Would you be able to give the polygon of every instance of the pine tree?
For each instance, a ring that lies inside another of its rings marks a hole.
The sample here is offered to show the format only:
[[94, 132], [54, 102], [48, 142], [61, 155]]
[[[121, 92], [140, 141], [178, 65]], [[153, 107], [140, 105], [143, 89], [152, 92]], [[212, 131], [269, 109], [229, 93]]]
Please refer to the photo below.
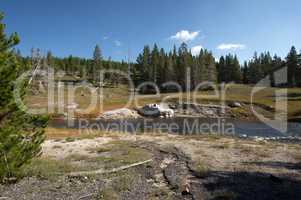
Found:
[[298, 65], [296, 74], [297, 86], [300, 87], [301, 85], [301, 51], [299, 55], [298, 53]]
[[272, 60], [271, 69], [269, 75], [270, 75], [271, 87], [273, 87], [277, 86], [276, 83], [275, 79], [274, 72], [282, 67], [283, 67], [284, 64], [281, 58], [276, 55], [275, 54]]
[[226, 80], [225, 76], [226, 74], [226, 65], [224, 56], [221, 56], [219, 60], [218, 67], [218, 82], [221, 83], [225, 82]]
[[240, 64], [238, 59], [236, 55], [234, 56], [233, 65], [231, 67], [231, 79], [233, 80], [230, 80], [236, 83], [240, 83], [242, 78], [242, 76], [240, 68]]
[[261, 63], [260, 58], [258, 57], [256, 52], [255, 52], [253, 57], [251, 61], [249, 63], [249, 81], [251, 84], [255, 84], [257, 83], [264, 78], [264, 72]]
[[54, 63], [54, 61], [51, 51], [48, 51], [47, 54], [46, 59], [47, 65], [53, 68], [55, 68]]
[[296, 76], [298, 71], [298, 66], [300, 58], [300, 57], [297, 53], [296, 49], [293, 45], [289, 53], [286, 58], [286, 63], [288, 70], [288, 86], [292, 87], [296, 86], [296, 82], [298, 81]]
[[248, 64], [245, 60], [244, 65], [242, 69], [242, 83], [244, 84], [248, 84], [249, 82], [249, 78], [248, 77], [249, 71]]
[[202, 74], [203, 76], [202, 81], [216, 82], [217, 80], [217, 75], [215, 63], [214, 56], [213, 58], [212, 53], [206, 50], [204, 51], [203, 62], [204, 64]]
[[152, 77], [151, 70], [151, 63], [150, 58], [151, 60], [150, 50], [149, 46], [145, 46], [143, 49], [143, 53], [138, 55], [137, 62], [137, 63], [135, 66], [135, 70], [134, 75], [135, 73], [134, 81], [136, 85], [146, 81], [151, 81]]
[[166, 82], [173, 81], [174, 81], [175, 74], [174, 73], [174, 65], [173, 56], [171, 52], [170, 52], [166, 59], [166, 65], [165, 63], [166, 69], [165, 71], [166, 75], [166, 80], [165, 80]]
[[151, 76], [154, 83], [157, 83], [159, 76], [158, 78], [159, 74], [159, 50], [157, 45], [155, 44], [154, 43], [154, 47], [151, 54], [151, 68], [152, 66], [151, 72]]
[[219, 76], [220, 82], [224, 82], [228, 83], [230, 82], [234, 82], [238, 83], [241, 82], [242, 75], [241, 74], [240, 65], [236, 55], [229, 54], [225, 56], [225, 60], [222, 56], [219, 63]]
[[165, 81], [166, 83], [166, 75], [167, 71], [166, 66], [166, 56], [165, 52], [163, 48], [161, 48], [159, 54], [159, 59], [158, 70], [156, 71], [160, 72], [158, 74], [158, 85], [160, 85], [164, 83]]
[[96, 45], [93, 53], [93, 61], [92, 68], [90, 70], [90, 76], [92, 77], [93, 81], [93, 82], [97, 82], [99, 77], [98, 71], [99, 72], [102, 68], [102, 57], [101, 50], [99, 46], [100, 45]]
[[181, 86], [183, 90], [186, 90], [187, 72], [188, 67], [190, 67], [189, 64], [189, 55], [188, 48], [186, 43], [182, 43], [180, 47], [179, 46], [178, 55], [178, 61], [176, 69], [177, 77], [177, 81]]
[[[12, 53], [11, 48], [20, 42], [17, 34], [12, 34], [11, 36], [7, 37], [4, 32], [5, 25], [2, 23], [3, 15], [1, 15], [0, 18], [0, 181], [4, 182], [10, 177], [15, 176], [22, 166], [30, 161], [34, 157], [41, 153], [41, 144], [44, 140], [43, 129], [46, 125], [47, 120], [45, 117], [31, 116], [25, 113], [18, 108], [14, 100], [13, 93], [14, 82], [22, 71], [22, 67], [18, 62], [14, 54]], [[22, 93], [24, 94], [25, 83], [20, 85]]]

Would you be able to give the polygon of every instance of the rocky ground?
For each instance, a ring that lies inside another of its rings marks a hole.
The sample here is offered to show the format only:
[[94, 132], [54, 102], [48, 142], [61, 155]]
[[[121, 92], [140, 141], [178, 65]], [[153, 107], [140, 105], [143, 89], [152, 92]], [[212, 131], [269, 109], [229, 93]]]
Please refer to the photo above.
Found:
[[[174, 113], [173, 117], [190, 117], [213, 118], [228, 118], [244, 120], [248, 120], [257, 121], [257, 119], [253, 113], [253, 108], [257, 112], [265, 116], [273, 116], [273, 108], [263, 107], [263, 105], [251, 105], [246, 103], [236, 102], [229, 102], [224, 105], [214, 104], [211, 103], [207, 104], [185, 103], [181, 104], [172, 102], [170, 103], [160, 104], [160, 106], [165, 108], [172, 109]], [[105, 112], [100, 115], [98, 119], [110, 120], [121, 119], [132, 119], [141, 118], [144, 116], [140, 113], [144, 113], [143, 108], [139, 108], [133, 109], [121, 108], [123, 109], [117, 109]], [[154, 117], [158, 117], [156, 113]], [[136, 111], [140, 109], [140, 112]]]
[[[177, 136], [157, 134], [149, 135], [122, 135], [116, 134], [93, 138], [59, 138], [46, 141], [43, 146], [43, 156], [24, 169], [24, 178], [15, 183], [0, 186], [0, 199], [95, 199], [207, 199], [301, 199], [301, 145], [275, 142], [264, 142], [213, 135], [201, 136]], [[119, 169], [123, 166], [129, 166], [121, 170], [112, 171], [112, 169]], [[86, 172], [90, 175], [81, 174], [77, 175], [76, 172]], [[145, 164], [132, 165], [147, 160]], [[97, 173], [101, 169], [101, 173]]]

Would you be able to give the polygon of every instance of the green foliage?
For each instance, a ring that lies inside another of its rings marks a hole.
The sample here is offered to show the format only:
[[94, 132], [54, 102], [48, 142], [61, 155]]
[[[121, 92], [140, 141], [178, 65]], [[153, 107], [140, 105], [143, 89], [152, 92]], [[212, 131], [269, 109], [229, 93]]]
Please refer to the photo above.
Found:
[[199, 177], [205, 177], [209, 172], [208, 166], [206, 165], [201, 161], [200, 161], [196, 163], [195, 166], [195, 171]]
[[[270, 85], [274, 87], [275, 86], [283, 86], [290, 87], [301, 86], [301, 55], [297, 53], [296, 49], [293, 45], [285, 60], [282, 59], [276, 55], [272, 57], [269, 52], [262, 53], [258, 56], [256, 52], [253, 57], [249, 62], [244, 64], [243, 71], [243, 83], [248, 84], [255, 84], [264, 78], [269, 75], [270, 79]], [[277, 85], [277, 80], [276, 82], [274, 72], [287, 66], [287, 74], [282, 74], [283, 78], [287, 75], [287, 83], [283, 83]]]
[[[275, 82], [273, 72], [283, 67], [288, 66], [288, 82], [285, 86], [301, 86], [301, 56], [297, 52], [295, 47], [292, 47], [285, 61], [276, 55], [272, 57], [268, 51], [260, 54], [255, 53], [251, 60], [245, 62], [241, 66], [236, 55], [229, 54], [225, 56], [221, 56], [219, 62], [216, 63], [212, 53], [203, 48], [198, 55], [192, 55], [187, 45], [184, 42], [178, 49], [174, 46], [173, 51], [167, 52], [162, 48], [160, 50], [156, 43], [152, 49], [147, 45], [143, 48], [143, 52], [139, 54], [135, 63], [130, 63], [132, 67], [130, 72], [133, 82], [137, 85], [146, 81], [150, 81], [156, 83], [160, 86], [165, 82], [172, 81], [179, 83], [184, 91], [186, 88], [186, 76], [189, 67], [191, 76], [191, 89], [193, 89], [200, 83], [204, 81], [219, 82], [219, 83], [226, 82], [227, 83], [232, 82], [248, 84], [255, 84], [268, 75], [270, 75], [271, 86], [275, 86]], [[117, 69], [128, 73], [128, 63], [113, 61], [111, 59], [105, 60], [102, 57], [100, 46], [96, 46], [93, 54], [93, 58], [87, 59], [71, 56], [63, 58], [52, 57], [51, 53], [47, 55], [47, 64], [54, 67], [57, 70], [63, 70], [70, 75], [74, 75], [89, 79], [93, 82], [92, 76], [95, 76], [100, 69]], [[105, 74], [105, 83], [110, 83], [117, 85], [123, 81], [122, 77], [115, 75], [109, 75]], [[29, 62], [29, 58], [23, 58], [18, 52], [14, 52], [18, 59], [25, 67]]]
[[286, 58], [286, 62], [288, 69], [288, 85], [292, 87], [296, 86], [297, 84], [300, 85], [301, 81], [300, 82], [301, 77], [300, 70], [301, 72], [300, 65], [300, 55], [298, 55], [298, 54], [295, 47], [293, 46], [288, 54]]
[[38, 177], [47, 178], [48, 180], [55, 181], [57, 177], [58, 177], [64, 174], [72, 172], [82, 170], [78, 167], [73, 165], [69, 162], [65, 160], [56, 160], [49, 158], [36, 158], [32, 160], [30, 164], [26, 165], [21, 168], [19, 173], [17, 174], [19, 178], [26, 177]]
[[221, 57], [218, 64], [218, 81], [227, 83], [232, 82], [240, 83], [241, 81], [242, 76], [239, 62], [236, 56], [229, 54], [224, 57], [224, 56]]
[[[12, 49], [15, 45], [19, 43], [19, 38], [15, 33], [8, 37], [4, 33], [5, 25], [1, 23], [4, 15], [0, 15], [0, 181], [4, 182], [8, 178], [15, 175], [17, 173], [21, 166], [29, 162], [34, 157], [40, 154], [41, 150], [41, 143], [44, 141], [43, 130], [47, 123], [47, 117], [32, 116], [27, 114], [19, 109], [16, 104], [13, 96], [14, 82], [17, 78], [25, 69], [19, 63], [16, 55]], [[21, 97], [25, 92], [25, 82], [21, 86]]]
[[[216, 77], [217, 75], [214, 57], [213, 57], [212, 53], [206, 50], [202, 50], [199, 55], [193, 56], [188, 47], [185, 43], [182, 43], [178, 50], [175, 46], [172, 52], [166, 53], [162, 47], [159, 51], [159, 47], [155, 44], [152, 50], [147, 46], [144, 47], [143, 52], [139, 55], [137, 59], [137, 63], [134, 68], [134, 74], [133, 78], [136, 85], [148, 81], [154, 82], [160, 86], [165, 83], [171, 81], [176, 82], [181, 85], [181, 89], [186, 90], [187, 78], [187, 74], [190, 70], [190, 75], [191, 89], [197, 86], [201, 81], [207, 81], [216, 82]], [[161, 87], [162, 90], [170, 90], [170, 89]]]
[[97, 78], [98, 73], [96, 72], [99, 72], [102, 68], [102, 57], [100, 47], [97, 45], [96, 44], [93, 54], [93, 63], [91, 68], [89, 72], [90, 76], [93, 80], [93, 81], [97, 81], [98, 76]]

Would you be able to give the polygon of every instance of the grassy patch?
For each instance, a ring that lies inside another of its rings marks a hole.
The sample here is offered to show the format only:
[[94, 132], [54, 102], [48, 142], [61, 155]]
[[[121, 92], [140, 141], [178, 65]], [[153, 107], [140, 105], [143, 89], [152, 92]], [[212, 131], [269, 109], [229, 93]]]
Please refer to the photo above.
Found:
[[246, 154], [251, 156], [253, 155], [260, 158], [265, 158], [270, 156], [269, 151], [268, 149], [263, 147], [257, 146], [257, 147], [246, 145], [239, 144], [235, 144], [234, 148], [240, 150], [241, 153]]
[[222, 138], [223, 137], [217, 134], [207, 134], [209, 135], [205, 135], [205, 138], [209, 141], [214, 141], [218, 140]]
[[110, 187], [111, 188], [106, 188], [101, 191], [98, 195], [98, 198], [96, 199], [101, 200], [119, 200], [120, 198], [119, 196], [114, 189]]
[[57, 128], [47, 127], [45, 130], [45, 134], [48, 140], [49, 139], [53, 139], [56, 141], [68, 140], [70, 142], [77, 140], [86, 139], [93, 139], [99, 137], [110, 137], [116, 139], [117, 139], [120, 137], [120, 133], [116, 132], [108, 132], [96, 130], [94, 130], [86, 129], [88, 130], [82, 129], [62, 128]]
[[73, 154], [71, 155], [66, 158], [65, 157], [65, 161], [84, 161], [88, 159], [88, 156], [79, 154]]
[[55, 180], [55, 178], [61, 175], [72, 172], [72, 171], [76, 171], [78, 170], [76, 167], [65, 161], [58, 160], [54, 160], [49, 158], [37, 158], [32, 160], [30, 164], [23, 166], [19, 175], [21, 177], [33, 177], [33, 176], [46, 178], [50, 180]]
[[[89, 151], [93, 153], [97, 153], [100, 155], [92, 156], [94, 157], [75, 154], [71, 155], [66, 158], [66, 161], [72, 162], [83, 161], [85, 162], [77, 163], [79, 167], [86, 171], [93, 170], [97, 170], [101, 168], [110, 169], [143, 161], [151, 158], [151, 155], [146, 150], [133, 146], [134, 144], [130, 142], [126, 141], [113, 141], [100, 147], [90, 148]], [[105, 155], [101, 154], [105, 152]]]
[[173, 194], [166, 188], [158, 187], [160, 188], [155, 188], [151, 195], [150, 194], [149, 200], [156, 200], [160, 199], [169, 200], [173, 200], [174, 198]]
[[98, 154], [110, 151], [110, 149], [105, 147], [100, 147], [96, 149], [96, 151]]
[[115, 173], [116, 174], [109, 174], [105, 177], [111, 180], [112, 180], [109, 185], [102, 190], [100, 191], [98, 199], [105, 200], [115, 200], [120, 199], [120, 194], [125, 191], [129, 191], [131, 188], [133, 184], [137, 179], [138, 178], [136, 173], [132, 170], [128, 170], [125, 172], [123, 171]]
[[229, 149], [230, 148], [230, 144], [226, 143], [222, 143], [224, 144], [213, 145], [212, 147], [218, 149]]
[[132, 142], [122, 141], [114, 141], [110, 143], [109, 142], [105, 148], [110, 148], [110, 152], [109, 150], [110, 156], [111, 157], [107, 158], [106, 165], [107, 168], [116, 167], [123, 165], [131, 164], [137, 162], [143, 161], [151, 158], [151, 156], [146, 150], [133, 146]]
[[196, 172], [199, 177], [205, 177], [209, 172], [208, 166], [202, 161], [198, 161], [193, 167], [194, 171]]
[[297, 162], [301, 162], [301, 152], [296, 152], [292, 154], [293, 157]]
[[51, 148], [56, 149], [61, 149], [63, 147], [59, 145], [55, 145]]
[[[126, 85], [121, 85], [117, 88], [103, 88], [103, 106], [104, 110], [100, 110], [100, 106], [98, 105], [87, 114], [81, 117], [96, 117], [104, 111], [120, 108], [126, 105], [130, 95]], [[236, 84], [232, 84], [227, 88], [225, 99], [227, 101], [234, 101], [245, 102], [247, 105], [251, 100], [251, 95], [254, 88], [252, 86]], [[288, 88], [288, 116], [293, 118], [300, 115], [301, 111], [301, 101], [300, 97], [293, 97], [301, 93], [301, 88]], [[275, 107], [275, 91], [280, 89], [278, 88], [266, 88], [255, 93], [253, 97], [253, 101], [254, 103], [270, 107]], [[170, 101], [177, 101], [181, 96], [186, 97], [187, 93], [167, 93], [159, 96], [151, 95], [136, 95], [135, 97], [138, 103], [138, 106], [142, 106], [148, 103], [160, 102], [163, 98], [170, 97]], [[48, 102], [47, 93], [36, 95], [28, 94], [25, 99], [29, 107], [38, 108], [46, 107]], [[76, 89], [74, 102], [79, 104], [79, 108], [86, 109], [91, 99], [91, 93], [82, 89]], [[220, 99], [214, 95], [213, 91], [200, 91], [195, 94], [196, 99], [204, 103], [219, 103]], [[243, 116], [249, 113], [249, 110], [235, 109], [234, 113], [239, 116]], [[65, 97], [65, 102], [69, 102], [67, 100], [68, 95], [67, 86], [63, 92]], [[82, 116], [78, 113], [74, 113], [79, 117]], [[55, 99], [57, 99], [57, 94], [55, 94]], [[133, 104], [129, 107], [134, 108]]]
[[73, 142], [77, 139], [72, 137], [71, 137], [67, 137], [65, 140], [65, 142]]

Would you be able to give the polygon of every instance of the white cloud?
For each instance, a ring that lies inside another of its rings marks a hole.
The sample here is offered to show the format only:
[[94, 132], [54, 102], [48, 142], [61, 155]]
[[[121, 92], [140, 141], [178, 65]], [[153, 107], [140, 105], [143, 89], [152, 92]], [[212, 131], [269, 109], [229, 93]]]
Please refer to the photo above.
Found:
[[191, 51], [192, 55], [195, 56], [199, 55], [199, 54], [201, 50], [202, 49], [204, 48], [200, 45], [198, 45], [193, 47], [192, 46]]
[[246, 46], [243, 44], [230, 44], [232, 43], [227, 44], [223, 43], [224, 44], [220, 44], [217, 48], [217, 49], [222, 50], [232, 50], [230, 49], [234, 50], [239, 49], [244, 49]]
[[199, 31], [191, 32], [190, 32], [187, 30], [182, 30], [178, 32], [174, 35], [170, 37], [170, 39], [177, 40], [182, 42], [186, 42], [194, 40], [199, 34]]
[[104, 40], [108, 40], [110, 38], [108, 36], [104, 36], [103, 39]]
[[114, 43], [117, 47], [122, 46], [122, 43], [120, 41], [116, 40], [115, 39]]

